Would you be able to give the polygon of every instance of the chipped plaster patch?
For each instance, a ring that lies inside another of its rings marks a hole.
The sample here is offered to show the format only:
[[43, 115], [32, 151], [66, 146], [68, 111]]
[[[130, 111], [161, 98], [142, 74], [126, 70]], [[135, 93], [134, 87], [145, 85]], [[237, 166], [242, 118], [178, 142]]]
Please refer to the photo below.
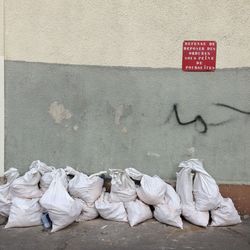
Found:
[[59, 124], [64, 120], [70, 119], [72, 116], [72, 115], [68, 109], [65, 109], [64, 105], [59, 103], [56, 101], [54, 101], [54, 102], [50, 104], [49, 111], [48, 111], [51, 116], [53, 119], [55, 123]]
[[124, 126], [121, 130], [122, 133], [127, 134], [128, 132], [127, 128], [125, 127]]
[[188, 155], [193, 158], [195, 154], [195, 148], [193, 147], [191, 147], [187, 149]]
[[121, 104], [115, 108], [111, 107], [113, 108], [114, 115], [115, 117], [114, 121], [117, 126], [121, 125], [121, 119], [126, 117], [130, 115], [132, 112], [132, 105], [125, 104]]

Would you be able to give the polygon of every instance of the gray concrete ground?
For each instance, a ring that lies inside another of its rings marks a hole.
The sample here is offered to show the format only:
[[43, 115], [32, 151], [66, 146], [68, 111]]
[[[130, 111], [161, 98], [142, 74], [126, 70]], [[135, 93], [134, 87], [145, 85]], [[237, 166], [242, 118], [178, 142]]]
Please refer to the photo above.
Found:
[[126, 223], [122, 223], [107, 221], [100, 219], [87, 222], [76, 223], [61, 231], [54, 233], [43, 232], [41, 227], [10, 229], [4, 229], [4, 226], [0, 226], [0, 249], [4, 250], [8, 249], [13, 250], [17, 249], [34, 250], [48, 249], [59, 250], [94, 249], [129, 249], [134, 250], [143, 249], [157, 249], [161, 250], [174, 249], [207, 249], [211, 250], [215, 249], [224, 250], [234, 249], [245, 250], [250, 250], [250, 219], [248, 218], [243, 220], [243, 223], [235, 226], [216, 228], [209, 227], [207, 228], [201, 228], [185, 222], [183, 230], [164, 225], [152, 219], [132, 228]]

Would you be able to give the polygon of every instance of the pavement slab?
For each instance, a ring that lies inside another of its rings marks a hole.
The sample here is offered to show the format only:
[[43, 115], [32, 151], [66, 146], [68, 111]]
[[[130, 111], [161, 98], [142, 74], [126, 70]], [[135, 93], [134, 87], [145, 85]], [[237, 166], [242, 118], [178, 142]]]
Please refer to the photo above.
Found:
[[183, 230], [160, 223], [153, 219], [147, 221], [131, 228], [128, 223], [122, 223], [104, 220], [100, 218], [95, 220], [84, 222], [74, 223], [66, 228], [55, 233], [45, 232], [41, 226], [25, 228], [15, 228], [5, 229], [3, 225], [0, 228], [0, 250], [35, 250], [54, 250], [103, 249], [125, 249], [138, 250], [157, 249], [161, 250], [174, 249], [209, 249], [228, 250], [233, 249], [250, 250], [250, 218], [244, 219], [242, 224], [226, 227], [212, 227], [202, 228], [191, 224], [185, 221]]

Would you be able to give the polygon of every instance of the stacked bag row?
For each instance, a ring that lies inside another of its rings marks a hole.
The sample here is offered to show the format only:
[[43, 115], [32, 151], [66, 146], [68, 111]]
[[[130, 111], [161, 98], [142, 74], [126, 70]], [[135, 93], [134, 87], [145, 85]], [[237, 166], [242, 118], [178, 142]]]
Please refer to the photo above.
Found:
[[[28, 172], [26, 172], [23, 176], [19, 177], [17, 169], [12, 168], [5, 172], [5, 176], [7, 180], [6, 184], [0, 187], [0, 214], [9, 218], [5, 228], [16, 227], [25, 227], [41, 225], [41, 219], [45, 213], [48, 213], [49, 217], [52, 222], [52, 228], [51, 232], [55, 232], [69, 225], [75, 221], [85, 219], [97, 217], [98, 214], [93, 206], [95, 200], [94, 196], [98, 197], [101, 193], [103, 184], [103, 179], [97, 176], [88, 176], [76, 171], [69, 167], [57, 169], [46, 165], [46, 164], [39, 161], [35, 161], [31, 165]], [[75, 183], [80, 177], [83, 193], [79, 198], [75, 198], [70, 192], [76, 196], [79, 196], [75, 191], [74, 181]]]
[[141, 173], [133, 168], [128, 168], [124, 170], [116, 169], [110, 169], [109, 173], [112, 178], [111, 183], [111, 189], [109, 193], [104, 190], [100, 198], [94, 203], [101, 217], [105, 219], [124, 222], [129, 222], [130, 226], [134, 226], [151, 218], [154, 216], [160, 222], [175, 226], [182, 228], [182, 222], [180, 216], [181, 212], [180, 199], [172, 187], [163, 181], [160, 177], [156, 176], [152, 177]]
[[[24, 175], [20, 177], [17, 169], [12, 168], [5, 172], [7, 183], [0, 187], [0, 214], [9, 218], [5, 227], [24, 227], [41, 225], [41, 219], [45, 214], [52, 223], [52, 233], [64, 228], [74, 222], [93, 220], [100, 215], [103, 219], [124, 222], [128, 222], [130, 226], [134, 226], [153, 217], [160, 222], [183, 229], [182, 215], [189, 221], [197, 225], [206, 227], [209, 222], [209, 210], [212, 218], [212, 226], [221, 226], [241, 223], [240, 218], [231, 200], [222, 198], [217, 185], [214, 180], [204, 169], [201, 162], [195, 159], [180, 163], [181, 170], [177, 175], [176, 190], [157, 176], [150, 176], [142, 173], [133, 168], [128, 168], [124, 170], [110, 168], [109, 172], [104, 171], [89, 176], [70, 167], [56, 169], [40, 161], [34, 161]], [[103, 182], [111, 178], [111, 188], [109, 189]]]

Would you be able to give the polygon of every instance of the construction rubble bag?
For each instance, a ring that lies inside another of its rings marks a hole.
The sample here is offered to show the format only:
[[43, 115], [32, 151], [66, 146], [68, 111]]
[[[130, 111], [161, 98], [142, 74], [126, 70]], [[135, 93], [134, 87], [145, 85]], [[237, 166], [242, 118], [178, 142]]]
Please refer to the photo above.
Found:
[[50, 218], [52, 222], [52, 231], [50, 232], [55, 232], [66, 227], [75, 221], [79, 216], [82, 210], [82, 205], [81, 200], [72, 198], [67, 191], [67, 175], [63, 169], [57, 169], [56, 174], [53, 180], [48, 189], [44, 194], [40, 200], [41, 206], [47, 210]]
[[105, 187], [100, 197], [95, 201], [95, 206], [97, 210], [101, 217], [107, 220], [111, 220], [121, 222], [126, 222], [128, 221], [127, 216], [123, 202], [112, 202], [110, 197], [110, 193], [106, 192], [105, 191]]
[[214, 179], [204, 170], [202, 162], [197, 159], [189, 159], [191, 160], [181, 162], [179, 166], [179, 167], [186, 168], [191, 168], [194, 173], [195, 171], [195, 176], [193, 186], [193, 190], [195, 202], [196, 209], [200, 211], [208, 211], [214, 209], [218, 207], [222, 199], [222, 197], [219, 191], [219, 188]]
[[136, 187], [134, 181], [130, 178], [124, 170], [116, 169], [111, 169], [110, 168], [109, 173], [112, 178], [111, 183], [111, 189], [110, 196], [112, 201], [117, 202], [126, 202], [133, 201], [137, 198]]
[[69, 171], [69, 167], [67, 167], [65, 171], [75, 176], [69, 181], [68, 190], [69, 192], [73, 197], [81, 199], [87, 203], [94, 203], [97, 199], [101, 195], [104, 181], [103, 179], [96, 175], [88, 176], [87, 175], [77, 171]]
[[51, 171], [46, 172], [43, 174], [42, 175], [39, 183], [40, 189], [42, 192], [43, 193], [47, 192], [46, 191], [49, 187], [51, 183], [55, 176], [56, 172], [56, 170], [51, 167]]
[[125, 169], [125, 171], [131, 178], [135, 180], [140, 181], [140, 184], [136, 189], [138, 197], [145, 203], [149, 205], [156, 205], [162, 203], [164, 200], [165, 192], [166, 188], [166, 184], [160, 177], [156, 175], [152, 177], [145, 174], [140, 173], [139, 171], [133, 168], [129, 168]]
[[156, 205], [162, 203], [164, 200], [165, 192], [166, 188], [166, 184], [160, 177], [156, 176], [156, 175], [152, 177], [147, 175], [143, 175], [141, 180], [140, 185], [137, 189], [137, 194], [140, 199], [145, 203], [149, 205]]
[[40, 189], [44, 194], [47, 189], [48, 189], [54, 177], [55, 173], [55, 167], [51, 166], [46, 166], [48, 165], [44, 163], [39, 160], [35, 161], [33, 161], [29, 168], [30, 169], [34, 168], [38, 170], [38, 171], [41, 175], [40, 181], [39, 184]]
[[181, 204], [180, 199], [178, 195], [175, 191], [173, 187], [171, 185], [167, 184], [166, 189], [164, 203], [159, 204], [153, 207], [155, 208], [154, 212], [154, 216], [159, 222], [163, 223], [183, 229], [183, 223], [181, 217]]
[[45, 174], [44, 173], [49, 171], [49, 168], [46, 163], [39, 161], [41, 160], [35, 160], [37, 161], [33, 161], [30, 166], [29, 169], [30, 170], [33, 168], [37, 169], [41, 174]]
[[9, 213], [11, 205], [10, 184], [11, 185], [15, 179], [19, 176], [19, 173], [17, 169], [15, 168], [10, 168], [9, 170], [4, 173], [4, 178], [6, 178], [6, 184], [2, 185], [0, 185], [0, 215], [7, 217], [9, 216]]
[[181, 202], [182, 215], [184, 216], [186, 220], [196, 225], [204, 227], [207, 227], [209, 220], [209, 212], [207, 211], [203, 212], [196, 209], [195, 204], [193, 197], [193, 178], [192, 169], [190, 168], [182, 168], [177, 174], [176, 188], [176, 192], [177, 192], [180, 198]]
[[127, 212], [128, 220], [129, 223], [131, 227], [132, 227], [147, 220], [152, 218], [153, 217], [152, 214], [150, 207], [138, 199], [137, 199], [134, 201], [125, 202], [124, 205]]
[[78, 222], [83, 221], [87, 221], [92, 220], [98, 217], [99, 215], [94, 203], [90, 204], [92, 203], [86, 203], [85, 201], [81, 200], [82, 205], [82, 209], [81, 213], [77, 219], [75, 220]]
[[14, 197], [25, 198], [30, 199], [35, 198], [39, 198], [42, 196], [42, 192], [40, 190], [38, 186], [41, 176], [37, 168], [32, 168], [22, 176], [14, 180], [10, 188], [11, 195]]
[[42, 225], [41, 224], [42, 209], [39, 203], [39, 198], [28, 199], [16, 197], [15, 196], [12, 200], [12, 204], [10, 210], [10, 212], [7, 224], [6, 224], [5, 228], [20, 227], [26, 227]]
[[141, 181], [141, 179], [143, 175], [143, 174], [134, 168], [130, 167], [131, 168], [126, 168], [125, 171], [129, 177], [133, 179], [133, 180], [140, 181]]
[[237, 224], [241, 223], [241, 220], [239, 215], [233, 204], [232, 200], [229, 198], [224, 198], [217, 209], [211, 211], [211, 215], [212, 221], [211, 226], [228, 226]]

